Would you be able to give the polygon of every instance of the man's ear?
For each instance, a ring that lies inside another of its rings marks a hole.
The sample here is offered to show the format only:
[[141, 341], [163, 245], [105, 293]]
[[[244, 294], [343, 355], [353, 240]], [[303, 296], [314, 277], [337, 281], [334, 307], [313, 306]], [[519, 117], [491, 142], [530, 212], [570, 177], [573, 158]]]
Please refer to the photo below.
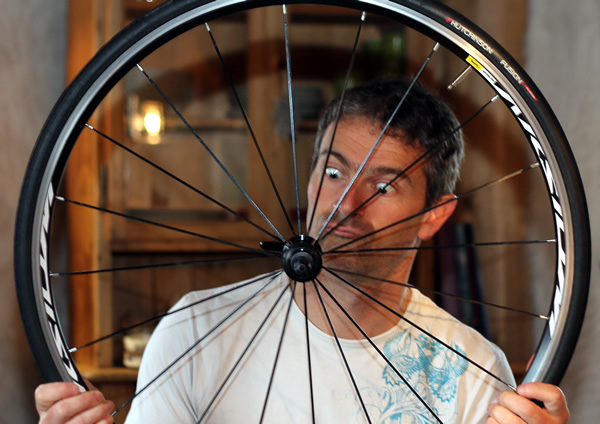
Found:
[[427, 240], [433, 237], [441, 227], [449, 218], [455, 210], [457, 205], [457, 197], [452, 194], [446, 194], [441, 197], [432, 208], [425, 214], [420, 226], [418, 233], [418, 237], [422, 240]]

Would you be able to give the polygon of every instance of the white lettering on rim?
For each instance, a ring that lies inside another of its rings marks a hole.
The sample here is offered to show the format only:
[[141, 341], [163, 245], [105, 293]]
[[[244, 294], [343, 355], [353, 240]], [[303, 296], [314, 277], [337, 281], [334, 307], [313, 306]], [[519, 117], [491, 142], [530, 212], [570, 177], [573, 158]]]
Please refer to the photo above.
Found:
[[566, 245], [565, 229], [560, 198], [557, 191], [555, 181], [546, 155], [533, 129], [514, 100], [491, 73], [482, 66], [479, 70], [480, 74], [487, 80], [494, 89], [509, 105], [510, 109], [526, 132], [537, 157], [544, 174], [549, 191], [551, 196], [556, 226], [556, 235], [558, 254], [554, 299], [551, 312], [549, 318], [549, 327], [550, 337], [553, 338], [555, 334], [557, 321], [562, 304], [566, 272]]
[[55, 198], [52, 186], [50, 184], [44, 204], [42, 219], [42, 226], [40, 236], [40, 261], [41, 283], [47, 322], [51, 330], [56, 349], [62, 361], [62, 364], [73, 382], [83, 391], [85, 388], [65, 345], [57, 320], [50, 289], [50, 285], [48, 269], [48, 236], [50, 216], [50, 212]]

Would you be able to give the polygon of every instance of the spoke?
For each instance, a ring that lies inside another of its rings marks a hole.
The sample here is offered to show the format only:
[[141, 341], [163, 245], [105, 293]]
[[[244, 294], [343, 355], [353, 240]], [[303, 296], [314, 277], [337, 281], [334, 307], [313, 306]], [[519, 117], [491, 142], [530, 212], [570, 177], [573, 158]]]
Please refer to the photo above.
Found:
[[281, 241], [286, 241], [254, 201], [250, 197], [233, 176], [199, 135], [176, 107], [150, 76], [145, 71], [140, 64], [137, 64], [138, 69], [140, 70], [149, 82], [169, 106], [191, 133], [202, 145], [207, 152], [237, 188], [246, 199], [261, 216], [265, 221], [277, 235]]
[[286, 5], [282, 5], [284, 24], [284, 39], [286, 60], [287, 80], [288, 96], [289, 110], [291, 133], [292, 147], [294, 178], [295, 185], [296, 207], [298, 234], [302, 233], [301, 226], [300, 204], [299, 191], [299, 186], [297, 164], [296, 139], [294, 116], [291, 70], [291, 61], [289, 43], [288, 23]]
[[289, 316], [294, 299], [294, 295], [297, 284], [295, 280], [292, 285], [290, 299], [287, 308], [283, 323], [280, 337], [273, 365], [269, 381], [261, 415], [259, 423], [262, 423], [265, 415], [269, 397], [273, 382], [281, 350]]
[[315, 239], [316, 241], [320, 240], [321, 236], [331, 221], [360, 174], [368, 161], [383, 138], [393, 120], [406, 99], [429, 63], [433, 55], [439, 49], [439, 43], [436, 43], [434, 47], [424, 62], [416, 76], [412, 80], [405, 93], [390, 117], [368, 153], [344, 191], [327, 219]]
[[357, 384], [348, 362], [344, 353], [340, 342], [338, 338], [330, 318], [329, 314], [322, 298], [318, 287], [315, 281], [313, 279], [313, 285], [317, 294], [318, 298], [328, 322], [328, 324], [341, 356], [357, 396], [365, 414], [367, 421], [371, 424], [371, 420], [369, 415], [365, 404], [362, 398]]
[[341, 276], [332, 270], [325, 267], [322, 268], [341, 281], [355, 290], [362, 294], [393, 314], [407, 323], [411, 326], [449, 350], [464, 359], [477, 368], [504, 385], [516, 392], [516, 387], [510, 383], [506, 382], [465, 355], [440, 339], [414, 322], [410, 320], [383, 303], [373, 296]]
[[269, 259], [270, 257], [262, 255], [260, 256], [249, 256], [233, 258], [229, 257], [209, 259], [202, 259], [187, 261], [181, 261], [168, 263], [154, 264], [149, 264], [134, 266], [117, 267], [82, 271], [62, 272], [50, 272], [49, 277], [58, 277], [82, 275], [119, 272], [127, 271], [142, 270], [167, 268], [176, 267], [192, 266], [206, 264], [213, 264], [227, 262], [231, 262], [262, 259]]
[[539, 167], [539, 163], [535, 163], [526, 167], [492, 181], [488, 182], [463, 193], [443, 202], [424, 209], [419, 212], [383, 227], [339, 245], [328, 251], [325, 253], [331, 253], [336, 252], [340, 249], [381, 232], [411, 220], [433, 210], [450, 203], [471, 195], [484, 189], [503, 182], [520, 175], [535, 168]]
[[211, 40], [224, 71], [224, 73], [232, 90], [236, 102], [242, 114], [252, 139], [255, 147], [263, 165], [275, 194], [285, 217], [292, 231], [294, 231], [292, 224], [274, 180], [270, 171], [251, 125], [246, 111], [241, 101], [230, 73], [211, 30], [207, 22], [205, 25], [210, 36]]
[[156, 222], [142, 218], [122, 213], [112, 210], [64, 198], [60, 196], [56, 196], [56, 200], [77, 205], [83, 207], [121, 217], [130, 220], [143, 223], [161, 228], [204, 239], [217, 243], [223, 244], [266, 256], [271, 256], [273, 257], [278, 256], [270, 252], [249, 247], [208, 236], [176, 227]]
[[[334, 125], [332, 129], [332, 133], [325, 160], [326, 165], [331, 155], [334, 140], [341, 114], [341, 111], [343, 106], [348, 85], [355, 60], [357, 54], [360, 37], [364, 21], [367, 14], [363, 11], [357, 31], [349, 65], [345, 78], [343, 87], [339, 103], [334, 120]], [[307, 233], [309, 233], [312, 227], [315, 213], [319, 200], [326, 171], [325, 165], [321, 174], [316, 196], [309, 221], [308, 226]]]
[[282, 290], [263, 320], [250, 340], [229, 372], [211, 400], [196, 423], [199, 424], [203, 420], [218, 397], [249, 350], [266, 323], [285, 293], [288, 289], [287, 284]]
[[544, 320], [549, 320], [549, 317], [545, 315], [506, 306], [489, 302], [481, 301], [456, 295], [433, 289], [422, 287], [418, 287], [408, 283], [404, 283], [387, 279], [372, 276], [356, 272], [332, 268], [330, 269], [333, 271], [351, 275], [372, 280], [413, 289], [417, 289], [422, 292], [425, 292], [442, 296], [474, 304], [508, 311], [538, 318]]
[[315, 424], [316, 420], [315, 414], [314, 397], [312, 370], [311, 354], [310, 349], [309, 326], [309, 321], [308, 317], [309, 313], [308, 308], [306, 290], [306, 284], [303, 284], [303, 298], [305, 321], [306, 338], [307, 354], [307, 361], [309, 378], [310, 394], [311, 411], [312, 423]]
[[419, 394], [416, 390], [406, 379], [394, 365], [377, 346], [356, 321], [339, 302], [327, 288], [317, 279], [318, 283], [321, 287], [335, 303], [338, 307], [361, 333], [364, 338], [373, 348], [378, 354], [393, 370], [402, 381], [418, 399], [423, 405], [433, 416], [439, 423], [443, 423], [423, 398]]
[[88, 124], [85, 124], [87, 128], [92, 130], [97, 133], [102, 137], [141, 160], [156, 169], [170, 178], [185, 186], [186, 187], [235, 216], [247, 222], [264, 233], [275, 239], [279, 239], [276, 236], [257, 224], [251, 221], [249, 218], [245, 217], [238, 212], [232, 209], [203, 192], [165, 169], [158, 165], [111, 137]]
[[113, 416], [120, 412], [125, 407], [131, 403], [132, 401], [146, 390], [155, 382], [164, 375], [174, 366], [192, 351], [209, 336], [226, 322], [253, 299], [268, 286], [272, 283], [277, 276], [281, 274], [281, 271], [271, 277], [268, 281], [237, 307], [227, 315], [205, 334], [197, 340], [187, 349], [174, 360], [163, 370], [141, 388], [130, 398], [117, 409], [113, 412]]
[[77, 351], [91, 346], [103, 341], [128, 332], [159, 320], [167, 316], [181, 312], [210, 300], [214, 299], [220, 296], [234, 291], [271, 277], [275, 278], [279, 274], [282, 272], [278, 270], [252, 279], [246, 282], [229, 288], [220, 292], [197, 301], [183, 307], [166, 312], [155, 316], [122, 329], [116, 331], [89, 342], [83, 345], [69, 349], [70, 354]]
[[323, 253], [324, 255], [346, 253], [362, 253], [385, 252], [400, 251], [423, 250], [453, 249], [464, 248], [490, 247], [493, 246], [519, 245], [540, 244], [549, 244], [556, 243], [556, 239], [548, 239], [544, 240], [533, 240], [511, 241], [487, 242], [479, 242], [455, 244], [450, 245], [414, 246], [379, 248], [369, 248], [351, 249], [330, 251]]
[[381, 194], [391, 185], [399, 179], [407, 175], [409, 171], [431, 155], [444, 147], [447, 140], [453, 136], [487, 108], [490, 105], [500, 97], [496, 95], [482, 106], [443, 139], [438, 144], [422, 154], [392, 179], [393, 180], [388, 181], [382, 189], [376, 191], [347, 215], [343, 218], [321, 237], [323, 238], [327, 237], [332, 232], [345, 222], [352, 217], [374, 199]]

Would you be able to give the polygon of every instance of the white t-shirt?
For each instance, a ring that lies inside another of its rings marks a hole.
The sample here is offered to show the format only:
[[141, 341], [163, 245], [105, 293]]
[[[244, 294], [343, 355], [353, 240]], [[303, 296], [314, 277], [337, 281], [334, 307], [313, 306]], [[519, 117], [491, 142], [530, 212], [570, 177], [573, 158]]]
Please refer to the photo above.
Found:
[[[443, 423], [478, 423], [486, 421], [487, 409], [498, 391], [508, 389], [505, 385], [468, 362], [460, 353], [513, 386], [514, 379], [503, 353], [477, 332], [459, 322], [415, 289], [404, 317], [455, 349], [450, 350], [404, 320], [371, 340], [390, 362], [385, 361], [367, 340], [339, 340], [343, 357], [334, 338], [309, 323], [310, 369], [309, 373], [305, 316], [291, 298], [287, 276], [278, 276], [274, 280], [264, 279], [219, 296], [212, 297], [222, 289], [192, 292], [180, 300], [172, 310], [195, 305], [164, 318], [153, 334], [144, 354], [138, 380], [138, 391], [143, 391], [134, 401], [127, 419], [127, 424], [172, 423], [197, 423], [210, 404], [202, 423], [260, 423], [288, 423], [311, 423], [314, 403], [315, 422], [324, 424], [345, 423], [433, 423], [438, 421], [403, 380], [407, 382]], [[282, 339], [282, 330], [288, 308], [289, 314]], [[174, 361], [174, 366], [163, 374], [158, 375]], [[246, 299], [262, 287], [261, 291], [245, 303]], [[351, 369], [354, 382], [349, 376], [345, 363]]]

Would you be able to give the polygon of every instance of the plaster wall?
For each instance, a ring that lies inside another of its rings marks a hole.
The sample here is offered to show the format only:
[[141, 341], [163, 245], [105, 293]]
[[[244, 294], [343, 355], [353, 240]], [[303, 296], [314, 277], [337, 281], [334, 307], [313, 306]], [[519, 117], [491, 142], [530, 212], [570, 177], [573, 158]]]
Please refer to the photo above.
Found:
[[52, 8], [43, 0], [30, 0], [8, 1], [1, 2], [0, 25], [0, 276], [0, 409], [0, 423], [31, 423], [37, 421], [33, 399], [33, 390], [41, 380], [37, 368], [30, 353], [21, 322], [14, 288], [12, 246], [14, 223], [19, 190], [28, 158], [38, 133], [48, 113], [65, 85], [66, 0], [52, 0]]
[[567, 2], [560, 0], [530, 0], [528, 30], [526, 41], [526, 68], [552, 106], [568, 137], [578, 163], [586, 191], [592, 231], [592, 274], [589, 300], [581, 336], [562, 385], [568, 399], [573, 423], [597, 422], [600, 409], [600, 370], [596, 363], [600, 355], [600, 219], [600, 117], [600, 59], [598, 44], [600, 37], [600, 3], [596, 0], [579, 0], [575, 2]]

